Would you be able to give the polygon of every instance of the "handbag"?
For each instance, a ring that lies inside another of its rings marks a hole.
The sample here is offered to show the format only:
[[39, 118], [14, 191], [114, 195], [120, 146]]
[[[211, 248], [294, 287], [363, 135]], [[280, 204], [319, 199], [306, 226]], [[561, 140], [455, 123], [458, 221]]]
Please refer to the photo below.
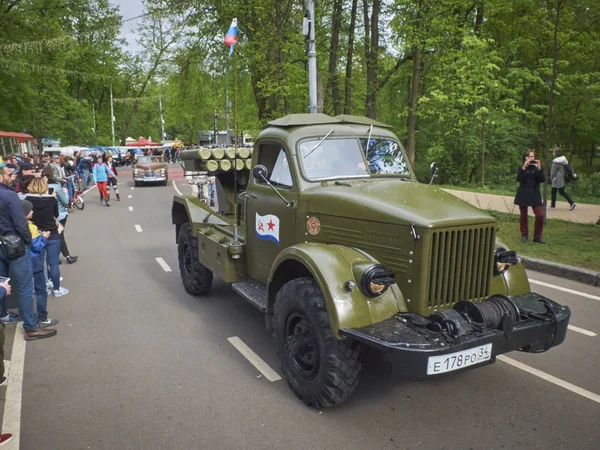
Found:
[[22, 238], [18, 235], [14, 233], [10, 233], [0, 237], [0, 245], [7, 259], [15, 259], [22, 256], [26, 254], [26, 247], [24, 242]]

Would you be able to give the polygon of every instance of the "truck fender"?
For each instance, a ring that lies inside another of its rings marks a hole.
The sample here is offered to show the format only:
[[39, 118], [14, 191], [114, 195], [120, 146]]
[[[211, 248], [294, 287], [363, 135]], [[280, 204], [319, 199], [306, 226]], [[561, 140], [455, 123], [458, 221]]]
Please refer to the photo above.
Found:
[[[297, 278], [312, 277], [318, 284], [324, 297], [331, 329], [335, 336], [339, 338], [338, 329], [343, 328], [360, 328], [387, 319], [400, 312], [407, 312], [408, 310], [404, 297], [396, 284], [392, 285], [380, 296], [373, 298], [366, 296], [359, 288], [361, 275], [365, 268], [378, 263], [375, 259], [364, 253], [349, 247], [340, 245], [327, 245], [316, 243], [303, 243], [285, 248], [274, 261], [268, 281], [268, 302], [267, 313], [272, 313], [277, 292], [287, 282]], [[355, 283], [351, 291], [344, 286], [349, 281]]]
[[[531, 291], [529, 281], [523, 263], [519, 261], [519, 263], [511, 267], [503, 273], [499, 275], [493, 275], [491, 280], [490, 289], [490, 295], [498, 294], [502, 294], [510, 297], [522, 295]], [[498, 239], [497, 238], [495, 248], [503, 247], [508, 250], [508, 246]]]

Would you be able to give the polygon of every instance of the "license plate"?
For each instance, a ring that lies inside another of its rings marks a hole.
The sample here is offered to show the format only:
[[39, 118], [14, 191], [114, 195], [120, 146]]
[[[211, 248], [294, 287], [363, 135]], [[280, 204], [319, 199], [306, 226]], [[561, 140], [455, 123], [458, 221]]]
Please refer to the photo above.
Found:
[[427, 375], [434, 375], [454, 371], [490, 360], [492, 356], [492, 343], [461, 351], [449, 354], [438, 356], [432, 356], [428, 358]]

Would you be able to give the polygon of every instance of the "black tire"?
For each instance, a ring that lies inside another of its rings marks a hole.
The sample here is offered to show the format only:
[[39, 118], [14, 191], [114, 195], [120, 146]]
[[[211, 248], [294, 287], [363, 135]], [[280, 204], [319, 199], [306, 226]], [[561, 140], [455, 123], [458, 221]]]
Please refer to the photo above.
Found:
[[135, 187], [139, 187], [139, 182], [135, 181], [134, 180], [134, 185]]
[[199, 262], [198, 242], [197, 238], [192, 235], [192, 231], [189, 222], [185, 222], [180, 228], [178, 242], [178, 255], [180, 272], [183, 284], [187, 292], [192, 295], [199, 296], [204, 295], [209, 292], [212, 285], [213, 277], [213, 273]]
[[347, 400], [358, 385], [361, 366], [359, 359], [360, 347], [358, 342], [337, 340], [332, 333], [330, 326], [323, 296], [317, 283], [312, 278], [299, 278], [286, 283], [276, 295], [273, 319], [273, 333], [277, 350], [282, 366], [282, 370], [288, 381], [289, 386], [306, 405], [317, 408], [334, 406]]

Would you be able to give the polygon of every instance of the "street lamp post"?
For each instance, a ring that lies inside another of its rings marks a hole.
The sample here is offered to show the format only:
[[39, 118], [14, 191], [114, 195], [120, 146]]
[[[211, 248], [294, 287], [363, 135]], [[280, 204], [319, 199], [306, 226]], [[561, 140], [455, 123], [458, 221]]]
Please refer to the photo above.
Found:
[[306, 10], [303, 26], [303, 34], [308, 37], [308, 64], [309, 86], [309, 113], [318, 113], [317, 106], [317, 59], [315, 35], [315, 23], [314, 0], [305, 0]]

